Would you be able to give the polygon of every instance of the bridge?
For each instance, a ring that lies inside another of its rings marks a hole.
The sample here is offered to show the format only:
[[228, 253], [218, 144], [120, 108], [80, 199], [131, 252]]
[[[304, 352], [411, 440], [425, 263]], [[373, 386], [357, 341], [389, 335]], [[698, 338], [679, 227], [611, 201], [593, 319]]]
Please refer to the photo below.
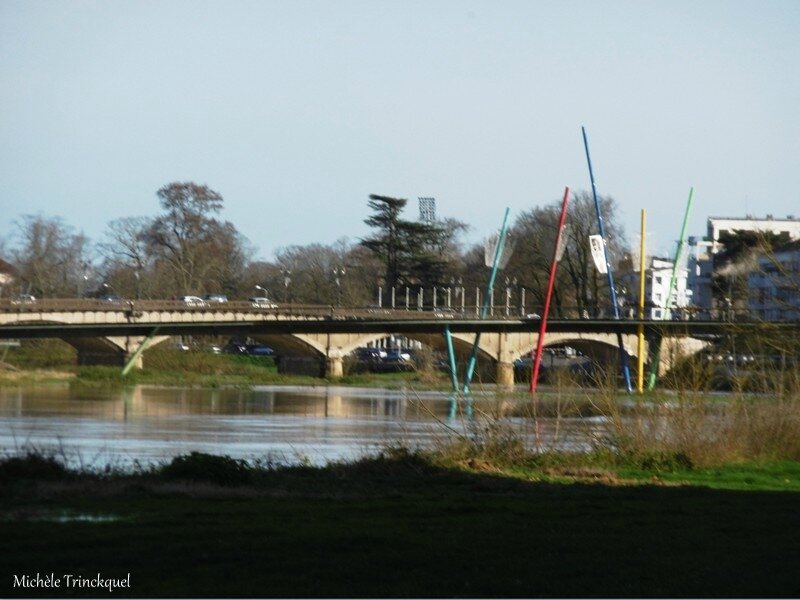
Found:
[[[357, 348], [397, 333], [439, 349], [445, 348], [444, 331], [449, 327], [457, 356], [466, 356], [473, 345], [475, 334], [480, 332], [479, 357], [494, 362], [496, 383], [506, 386], [514, 384], [513, 361], [531, 350], [537, 342], [540, 320], [537, 316], [521, 317], [496, 308], [488, 319], [480, 320], [474, 307], [468, 307], [461, 313], [429, 310], [292, 305], [268, 308], [247, 302], [232, 302], [191, 306], [176, 301], [144, 300], [114, 302], [80, 299], [25, 301], [0, 300], [0, 339], [59, 338], [77, 348], [79, 364], [102, 364], [123, 365], [134, 358], [137, 368], [142, 366], [141, 350], [178, 335], [246, 336], [267, 344], [284, 354], [324, 358], [326, 376], [335, 379], [344, 375], [344, 358]], [[646, 353], [652, 341], [666, 339], [669, 351], [661, 354], [660, 372], [668, 369], [675, 356], [696, 352], [707, 345], [709, 337], [722, 336], [731, 325], [729, 321], [716, 319], [661, 321], [631, 319], [619, 320], [599, 318], [550, 318], [545, 346], [569, 344], [599, 362], [614, 364], [617, 354], [617, 336], [621, 335], [624, 349], [632, 360], [636, 357], [638, 326], [643, 325], [647, 341]], [[799, 329], [800, 323], [795, 321], [769, 324], [780, 329]], [[765, 324], [756, 320], [736, 323], [739, 328], [760, 328]]]

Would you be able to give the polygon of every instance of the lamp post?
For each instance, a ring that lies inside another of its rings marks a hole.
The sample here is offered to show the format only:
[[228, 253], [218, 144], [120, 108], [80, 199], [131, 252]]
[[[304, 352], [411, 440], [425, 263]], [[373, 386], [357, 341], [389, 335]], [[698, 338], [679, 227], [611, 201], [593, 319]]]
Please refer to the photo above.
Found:
[[337, 288], [337, 306], [341, 306], [341, 278], [345, 273], [346, 271], [344, 267], [340, 267], [336, 266], [332, 270]]
[[[506, 316], [511, 315], [511, 286], [512, 280], [506, 277]], [[513, 281], [514, 285], [518, 284], [515, 278]]]
[[284, 285], [284, 303], [288, 303], [288, 289], [291, 282], [291, 270], [287, 268], [281, 269], [281, 273], [283, 277]]
[[260, 285], [256, 284], [254, 287], [254, 289], [261, 291], [265, 297], [268, 297], [268, 290]]
[[83, 297], [88, 284], [88, 262], [82, 261], [80, 265], [81, 267], [81, 276], [79, 280], [77, 293], [79, 298]]

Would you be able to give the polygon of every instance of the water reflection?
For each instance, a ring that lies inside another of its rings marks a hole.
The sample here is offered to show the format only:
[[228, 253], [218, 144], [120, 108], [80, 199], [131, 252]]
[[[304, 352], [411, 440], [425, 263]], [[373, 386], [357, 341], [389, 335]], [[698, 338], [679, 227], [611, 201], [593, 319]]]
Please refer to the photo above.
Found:
[[[0, 388], [0, 453], [18, 452], [30, 447], [57, 453], [74, 465], [130, 467], [134, 462], [152, 463], [193, 451], [225, 454], [239, 458], [268, 460], [278, 463], [309, 462], [313, 464], [352, 459], [376, 451], [390, 443], [401, 442], [410, 446], [427, 446], [448, 435], [451, 428], [470, 435], [473, 414], [497, 413], [499, 399], [489, 395], [467, 400], [438, 392], [321, 386], [257, 386], [250, 389], [206, 389], [142, 386], [113, 390], [63, 385], [34, 385]], [[573, 432], [563, 440], [574, 448], [586, 443], [587, 420], [573, 420]], [[523, 435], [535, 435], [523, 418], [515, 421]], [[539, 436], [553, 436], [553, 428], [543, 427]], [[561, 423], [562, 430], [570, 424]]]

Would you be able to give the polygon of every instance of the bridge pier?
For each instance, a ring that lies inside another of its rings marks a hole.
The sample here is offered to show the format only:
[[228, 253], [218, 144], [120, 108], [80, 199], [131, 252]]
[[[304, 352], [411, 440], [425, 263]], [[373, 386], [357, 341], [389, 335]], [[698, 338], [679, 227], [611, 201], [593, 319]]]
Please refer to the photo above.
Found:
[[343, 363], [343, 357], [339, 356], [327, 356], [325, 360], [325, 377], [329, 379], [338, 379], [342, 378], [344, 374]]
[[507, 389], [512, 389], [514, 386], [514, 367], [512, 362], [498, 361], [496, 364], [496, 382], [497, 386]]

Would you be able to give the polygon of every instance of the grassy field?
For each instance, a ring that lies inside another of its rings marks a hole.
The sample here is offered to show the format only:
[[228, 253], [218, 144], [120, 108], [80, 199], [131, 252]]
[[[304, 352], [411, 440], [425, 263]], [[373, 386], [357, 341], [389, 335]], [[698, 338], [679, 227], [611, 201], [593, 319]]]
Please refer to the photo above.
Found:
[[[14, 573], [75, 573], [106, 578], [131, 576], [131, 590], [115, 590], [114, 595], [155, 597], [798, 597], [800, 552], [796, 534], [800, 521], [800, 464], [740, 465], [737, 470], [694, 474], [697, 483], [714, 482], [721, 490], [699, 485], [675, 485], [686, 476], [678, 471], [651, 484], [619, 473], [532, 471], [509, 474], [471, 468], [444, 468], [421, 456], [399, 453], [395, 456], [320, 469], [253, 470], [231, 460], [198, 456], [143, 475], [79, 476], [40, 466], [0, 466], [0, 563], [4, 572], [0, 592], [4, 596], [64, 596], [73, 594], [11, 588]], [[108, 596], [108, 590], [71, 590], [76, 595]], [[783, 491], [761, 491], [787, 479]]]

